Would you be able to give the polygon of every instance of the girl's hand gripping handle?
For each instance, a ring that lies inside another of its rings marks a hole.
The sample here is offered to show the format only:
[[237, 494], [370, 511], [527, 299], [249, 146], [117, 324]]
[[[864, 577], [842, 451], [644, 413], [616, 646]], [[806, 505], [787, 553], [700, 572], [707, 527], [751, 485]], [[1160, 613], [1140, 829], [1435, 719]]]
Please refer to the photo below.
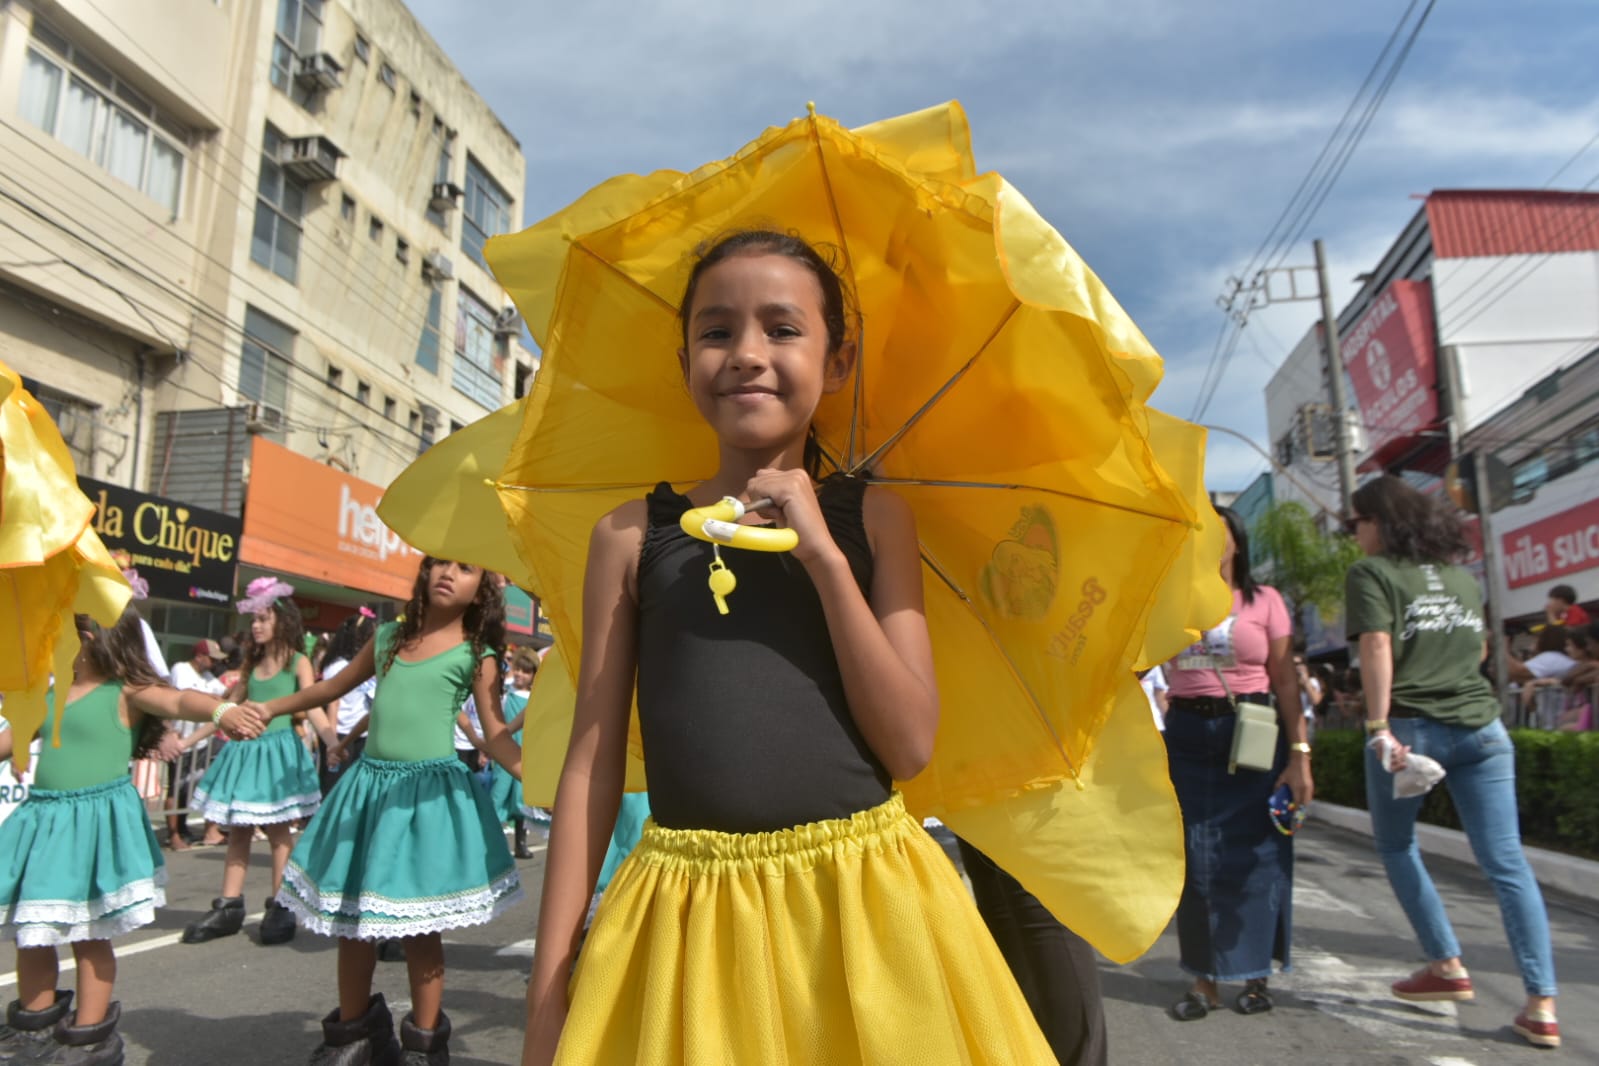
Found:
[[719, 554], [721, 545], [760, 551], [790, 551], [798, 545], [798, 534], [792, 529], [743, 525], [739, 521], [745, 514], [771, 505], [771, 499], [758, 500], [747, 505], [732, 497], [724, 497], [719, 503], [686, 511], [680, 520], [680, 528], [691, 537], [712, 543], [714, 551], [708, 583], [720, 614], [729, 614], [726, 598], [736, 589], [736, 579]]

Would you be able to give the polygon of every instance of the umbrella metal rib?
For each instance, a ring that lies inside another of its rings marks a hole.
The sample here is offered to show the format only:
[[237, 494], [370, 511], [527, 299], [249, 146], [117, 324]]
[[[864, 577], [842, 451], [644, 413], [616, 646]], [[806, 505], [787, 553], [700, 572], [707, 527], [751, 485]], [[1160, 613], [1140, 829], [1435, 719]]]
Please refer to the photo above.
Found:
[[[881, 445], [857, 465], [856, 469], [867, 467], [875, 463], [904, 437], [934, 405], [964, 377], [1009, 323], [1021, 306], [1020, 300], [1013, 302], [975, 353]], [[852, 435], [854, 413], [852, 411]]]
[[1044, 725], [1074, 780], [1079, 778], [1078, 770], [1065, 748], [1064, 742], [1043, 709], [1042, 702], [1033, 691], [998, 637], [980, 611], [976, 609], [971, 597], [951, 577], [924, 546], [919, 544], [921, 558], [926, 566], [960, 599], [983, 630], [1013, 679], [1023, 692], [1038, 718]]
[[[808, 103], [809, 133], [815, 151], [826, 201], [840, 249], [843, 253], [845, 273], [854, 287], [856, 279], [849, 243], [837, 205], [819, 133], [815, 103]], [[852, 459], [855, 454], [855, 441], [864, 392], [864, 367], [859, 355], [864, 352], [864, 327], [858, 340], [857, 359], [850, 424], [846, 442], [846, 455]], [[858, 286], [855, 295], [858, 302]]]
[[627, 283], [631, 287], [647, 295], [675, 318], [678, 314], [678, 307], [650, 289], [631, 275], [584, 244], [581, 238], [572, 240], [573, 248], [580, 250]]
[[[1045, 487], [1019, 483], [996, 483], [969, 481], [908, 478], [893, 478], [865, 475], [864, 479], [869, 483], [892, 487], [898, 486], [970, 489], [1011, 491], [1016, 490], [1040, 493], [1092, 504], [1099, 507], [1163, 521], [1177, 523], [1182, 521], [1167, 515], [1111, 502], [1102, 499]], [[1181, 523], [1195, 529], [1199, 529], [1198, 521]], [[860, 476], [853, 472], [849, 472], [849, 476]]]

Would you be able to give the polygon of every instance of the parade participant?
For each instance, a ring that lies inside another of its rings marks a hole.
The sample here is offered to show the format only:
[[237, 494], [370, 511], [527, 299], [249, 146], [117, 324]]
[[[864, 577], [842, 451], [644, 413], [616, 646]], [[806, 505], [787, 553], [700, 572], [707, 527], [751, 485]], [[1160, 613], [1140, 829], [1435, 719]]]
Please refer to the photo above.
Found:
[[[296, 931], [294, 916], [275, 901], [292, 844], [291, 825], [315, 812], [321, 801], [314, 762], [289, 718], [274, 721], [260, 738], [248, 743], [224, 744], [194, 791], [194, 803], [207, 820], [227, 829], [227, 848], [221, 893], [207, 914], [184, 930], [183, 943], [201, 943], [240, 932], [245, 916], [244, 887], [256, 828], [263, 830], [271, 848], [271, 891], [260, 927], [260, 943], [270, 945], [291, 941]], [[312, 666], [302, 651], [303, 629], [300, 612], [290, 597], [294, 588], [276, 578], [264, 577], [251, 582], [237, 610], [252, 617], [242, 676], [227, 697], [260, 703], [313, 685]], [[320, 707], [310, 708], [310, 720], [325, 744], [333, 743], [335, 738]]]
[[[891, 781], [915, 777], [931, 757], [938, 707], [914, 520], [899, 496], [844, 477], [813, 485], [820, 459], [809, 429], [822, 395], [846, 388], [857, 358], [842, 281], [822, 256], [796, 236], [750, 230], [707, 248], [692, 269], [681, 304], [680, 364], [688, 392], [719, 440], [719, 470], [684, 496], [666, 484], [600, 519], [590, 542], [584, 593], [582, 658], [570, 745], [560, 777], [528, 1001], [524, 1063], [857, 1062], [954, 1061], [977, 1064], [1048, 1062], [1050, 1050], [951, 864], [904, 806]], [[764, 513], [798, 534], [792, 553], [738, 553], [736, 616], [721, 617], [705, 582], [714, 549], [680, 530], [685, 511], [728, 497], [771, 501]], [[609, 886], [580, 956], [579, 933], [619, 807], [635, 686], [653, 819]]]
[[[520, 860], [533, 857], [528, 845], [527, 819], [523, 815], [521, 782], [496, 762], [492, 770], [490, 793], [491, 804], [501, 822], [511, 822], [514, 834], [514, 856]], [[519, 749], [522, 742], [522, 730], [526, 706], [539, 661], [535, 653], [522, 648], [512, 656], [510, 669], [511, 685], [503, 703], [503, 714], [510, 716], [506, 727]]]
[[[1176, 916], [1181, 968], [1193, 977], [1192, 985], [1171, 1011], [1178, 1020], [1198, 1020], [1219, 1006], [1219, 982], [1244, 981], [1234, 1004], [1242, 1014], [1256, 1014], [1272, 1009], [1269, 981], [1274, 958], [1286, 969], [1290, 962], [1293, 838], [1277, 831], [1267, 810], [1271, 794], [1285, 783], [1301, 809], [1311, 801], [1313, 785], [1300, 696], [1290, 649], [1291, 627], [1286, 605], [1277, 590], [1257, 583], [1250, 572], [1248, 534], [1240, 517], [1228, 508], [1217, 508], [1228, 531], [1220, 570], [1234, 592], [1230, 616], [1168, 664], [1169, 704], [1165, 734], [1170, 772], [1183, 814], [1187, 873]], [[1271, 704], [1273, 694], [1280, 731], [1275, 759], [1269, 771], [1229, 766], [1240, 703]]]
[[[364, 753], [344, 772], [290, 857], [281, 899], [312, 932], [338, 938], [338, 1006], [322, 1020], [324, 1042], [311, 1059], [322, 1066], [401, 1062], [410, 1066], [448, 1063], [451, 1025], [441, 1006], [445, 967], [441, 932], [488, 922], [522, 897], [518, 873], [485, 790], [470, 781], [469, 772], [453, 753], [451, 726], [467, 693], [475, 695], [491, 756], [519, 778], [520, 752], [507, 731], [501, 711], [497, 648], [504, 638], [504, 607], [500, 581], [476, 567], [424, 556], [401, 621], [383, 624], [343, 670], [306, 690], [269, 701], [262, 709], [274, 719], [338, 699], [375, 675], [377, 680]], [[413, 1008], [399, 1028], [403, 1059], [396, 1054], [393, 1020], [382, 995], [371, 993], [379, 940], [403, 940]]]
[[[155, 908], [165, 904], [166, 869], [143, 805], [128, 775], [129, 760], [154, 753], [162, 745], [166, 719], [215, 722], [235, 737], [255, 736], [263, 726], [253, 711], [198, 690], [178, 691], [163, 684], [146, 658], [139, 617], [130, 607], [109, 630], [82, 614], [76, 618], [81, 644], [59, 726], [59, 746], [53, 740], [57, 714], [52, 695], [31, 794], [0, 828], [0, 916], [17, 943], [18, 998], [10, 1003], [0, 1034], [0, 1062], [116, 1066], [123, 1061], [119, 1003], [111, 1000], [117, 964], [109, 939], [153, 922]], [[58, 947], [70, 944], [77, 971], [76, 1010], [71, 1010], [73, 992], [57, 990]], [[0, 731], [0, 758], [11, 758], [13, 734]]]
[[[168, 847], [175, 851], [186, 850], [194, 843], [185, 814], [179, 813], [188, 809], [194, 776], [198, 774], [193, 770], [194, 758], [181, 755], [170, 762], [167, 792]], [[196, 690], [219, 696], [225, 694], [227, 687], [212, 674], [213, 666], [221, 661], [223, 654], [216, 641], [199, 640], [193, 647], [189, 659], [171, 665], [170, 684], [179, 691]], [[200, 728], [192, 723], [181, 722], [174, 728], [178, 736], [186, 741]], [[185, 753], [193, 750], [193, 743], [185, 743], [182, 748]]]
[[[1561, 1042], [1555, 1010], [1556, 978], [1546, 908], [1521, 844], [1513, 747], [1491, 685], [1478, 668], [1486, 654], [1485, 627], [1478, 581], [1456, 562], [1467, 554], [1468, 544], [1456, 512], [1386, 474], [1354, 492], [1351, 531], [1366, 557], [1350, 568], [1346, 580], [1346, 631], [1358, 645], [1366, 704], [1366, 731], [1375, 741], [1366, 756], [1366, 791], [1375, 844], [1392, 887], [1426, 954], [1428, 965], [1391, 986], [1396, 997], [1407, 1001], [1473, 1000], [1473, 985], [1438, 892], [1421, 859], [1414, 829], [1424, 796], [1395, 798], [1392, 775], [1412, 752], [1436, 760], [1446, 772], [1444, 780], [1476, 857], [1496, 892], [1510, 949], [1522, 977], [1527, 999], [1512, 1029], [1534, 1046], [1555, 1047]], [[1386, 766], [1378, 754], [1379, 746], [1391, 753]]]

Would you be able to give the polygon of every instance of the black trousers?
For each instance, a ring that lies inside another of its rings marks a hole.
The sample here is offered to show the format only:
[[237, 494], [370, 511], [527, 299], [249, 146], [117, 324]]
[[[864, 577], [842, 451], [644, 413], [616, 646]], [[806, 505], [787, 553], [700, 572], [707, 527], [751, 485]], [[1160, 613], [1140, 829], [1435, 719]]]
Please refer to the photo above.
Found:
[[1062, 924], [1014, 878], [965, 841], [958, 840], [960, 853], [978, 908], [1017, 981], [1032, 1012], [1061, 1066], [1105, 1066], [1108, 1060], [1106, 1025], [1094, 948]]
[[[325, 797], [339, 780], [340, 775], [352, 765], [362, 755], [368, 736], [364, 734], [345, 745], [344, 757], [337, 768], [329, 769], [327, 762], [327, 748], [319, 748], [318, 759], [318, 773], [321, 793]], [[339, 739], [344, 740], [348, 734], [340, 734]]]

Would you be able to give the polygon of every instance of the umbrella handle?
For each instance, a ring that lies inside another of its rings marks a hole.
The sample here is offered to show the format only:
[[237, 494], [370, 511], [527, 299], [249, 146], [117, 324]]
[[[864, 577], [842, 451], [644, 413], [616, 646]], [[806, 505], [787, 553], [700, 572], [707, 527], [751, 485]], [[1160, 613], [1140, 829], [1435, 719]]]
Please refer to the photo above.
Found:
[[798, 543], [798, 536], [793, 529], [744, 525], [737, 521], [747, 513], [771, 505], [771, 500], [765, 499], [746, 504], [731, 497], [724, 497], [719, 503], [686, 511], [680, 520], [680, 528], [690, 536], [707, 542], [750, 550], [776, 552], [792, 550]]

